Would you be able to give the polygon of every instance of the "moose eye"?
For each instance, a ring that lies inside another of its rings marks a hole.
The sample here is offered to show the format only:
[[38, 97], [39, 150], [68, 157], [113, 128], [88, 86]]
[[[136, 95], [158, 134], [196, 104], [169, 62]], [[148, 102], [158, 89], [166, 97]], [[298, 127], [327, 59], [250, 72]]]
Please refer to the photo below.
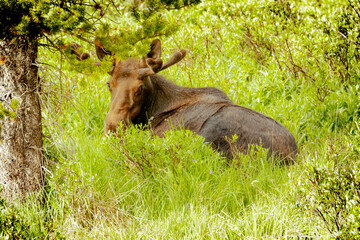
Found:
[[136, 96], [140, 95], [144, 89], [144, 85], [140, 85], [137, 89], [135, 93]]
[[105, 83], [107, 84], [109, 90], [111, 90], [110, 83], [109, 82]]

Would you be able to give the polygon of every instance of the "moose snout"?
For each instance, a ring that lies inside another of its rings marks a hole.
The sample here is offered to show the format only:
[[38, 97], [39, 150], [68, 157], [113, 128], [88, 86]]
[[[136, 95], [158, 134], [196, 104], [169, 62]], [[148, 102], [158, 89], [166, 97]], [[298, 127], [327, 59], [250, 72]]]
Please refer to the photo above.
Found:
[[121, 121], [123, 124], [123, 126], [128, 126], [129, 124], [129, 120], [126, 114], [116, 114], [109, 112], [106, 117], [105, 119], [104, 134], [105, 136], [108, 132], [115, 133], [116, 133], [117, 128], [119, 127]]
[[116, 133], [116, 129], [118, 125], [113, 125], [115, 124], [108, 125], [110, 124], [105, 123], [104, 131], [104, 135], [108, 134], [109, 132], [112, 133]]

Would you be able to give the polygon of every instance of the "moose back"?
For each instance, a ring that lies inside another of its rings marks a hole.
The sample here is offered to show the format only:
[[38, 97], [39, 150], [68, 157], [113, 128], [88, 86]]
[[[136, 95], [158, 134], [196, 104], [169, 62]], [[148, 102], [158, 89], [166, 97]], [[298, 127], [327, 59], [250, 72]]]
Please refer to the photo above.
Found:
[[[270, 154], [274, 154], [290, 162], [294, 161], [298, 149], [293, 135], [283, 126], [275, 120], [265, 115], [250, 109], [234, 104], [223, 91], [213, 87], [193, 88], [179, 86], [159, 75], [157, 73], [175, 64], [185, 57], [186, 51], [182, 50], [176, 53], [164, 64], [161, 58], [161, 41], [157, 39], [152, 42], [150, 51], [143, 59], [129, 59], [125, 61], [118, 61], [114, 58], [114, 64], [110, 73], [111, 77], [107, 83], [111, 94], [111, 104], [105, 120], [104, 134], [115, 131], [121, 121], [126, 125], [131, 123], [149, 125], [157, 135], [162, 136], [164, 132], [172, 128], [184, 128], [192, 131], [204, 137], [205, 141], [211, 143], [213, 148], [223, 153], [226, 157], [230, 158], [234, 155], [234, 150], [246, 153], [252, 144], [259, 145], [268, 149]], [[101, 60], [107, 54], [112, 54], [101, 47], [96, 46], [97, 57]], [[236, 133], [237, 138], [235, 142], [230, 141]]]

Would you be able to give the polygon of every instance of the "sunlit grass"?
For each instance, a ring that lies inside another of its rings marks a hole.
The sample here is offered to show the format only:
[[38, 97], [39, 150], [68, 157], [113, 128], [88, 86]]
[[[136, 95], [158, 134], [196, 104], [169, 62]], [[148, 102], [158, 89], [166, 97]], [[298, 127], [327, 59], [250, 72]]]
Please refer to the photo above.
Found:
[[[69, 239], [268, 239], [307, 238], [326, 239], [330, 237], [323, 224], [312, 216], [312, 212], [298, 209], [300, 198], [298, 192], [305, 180], [307, 167], [316, 165], [333, 166], [335, 157], [347, 160], [349, 153], [356, 155], [358, 138], [359, 108], [358, 85], [344, 85], [324, 65], [324, 72], [315, 73], [313, 60], [304, 57], [302, 30], [296, 35], [287, 28], [272, 40], [282, 64], [289, 64], [286, 49], [279, 46], [287, 34], [297, 40], [293, 42], [293, 57], [298, 64], [303, 64], [308, 72], [316, 77], [317, 81], [297, 73], [276, 61], [272, 55], [259, 52], [262, 46], [255, 47], [246, 41], [247, 28], [253, 29], [260, 36], [267, 35], [259, 27], [268, 28], [268, 33], [272, 33], [274, 25], [271, 18], [266, 16], [262, 19], [252, 17], [251, 10], [262, 13], [269, 0], [255, 4], [246, 2], [230, 1], [230, 6], [219, 8], [219, 2], [204, 1], [203, 5], [185, 11], [181, 20], [185, 22], [171, 38], [162, 37], [163, 58], [168, 59], [171, 54], [180, 48], [185, 48], [188, 53], [183, 61], [161, 73], [179, 85], [197, 87], [212, 86], [222, 89], [234, 103], [257, 110], [277, 120], [292, 132], [299, 146], [297, 164], [289, 166], [278, 164], [276, 159], [267, 159], [265, 151], [250, 155], [239, 155], [231, 162], [212, 150], [209, 144], [204, 144], [202, 138], [187, 131], [171, 131], [163, 138], [153, 136], [149, 130], [132, 126], [122, 133], [120, 139], [102, 136], [104, 119], [110, 104], [110, 95], [105, 85], [109, 77], [98, 70], [83, 75], [65, 66], [61, 81], [46, 71], [42, 74], [45, 80], [43, 102], [44, 136], [44, 151], [48, 161], [46, 172], [47, 181], [44, 200], [40, 203], [34, 200], [18, 206], [23, 217], [29, 223], [34, 234], [42, 232], [51, 239], [58, 239], [62, 236]], [[57, 66], [59, 58], [42, 49], [42, 61]], [[308, 5], [299, 11], [313, 11]], [[225, 16], [215, 16], [216, 8]]]

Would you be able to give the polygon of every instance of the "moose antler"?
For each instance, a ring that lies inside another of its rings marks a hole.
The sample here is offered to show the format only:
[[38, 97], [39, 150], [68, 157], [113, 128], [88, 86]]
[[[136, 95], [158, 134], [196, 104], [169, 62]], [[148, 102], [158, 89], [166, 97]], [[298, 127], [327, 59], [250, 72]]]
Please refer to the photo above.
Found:
[[[151, 45], [151, 49], [149, 53], [147, 55], [145, 59], [146, 63], [154, 73], [156, 73], [160, 71], [163, 64], [163, 62], [161, 58], [161, 41], [158, 39], [156, 39], [152, 41]], [[149, 74], [151, 72], [150, 70]]]
[[186, 50], [182, 49], [178, 52], [176, 52], [164, 65], [161, 56], [161, 43], [159, 39], [155, 39], [151, 44], [151, 49], [149, 53], [147, 54], [146, 58], [146, 62], [147, 64], [155, 74], [175, 64], [180, 61], [184, 58], [186, 54]]
[[[182, 49], [174, 54], [164, 65], [161, 56], [161, 41], [158, 39], [154, 39], [151, 44], [151, 49], [150, 51], [143, 60], [143, 68], [139, 68], [139, 76], [147, 76], [152, 75], [164, 70], [180, 61], [184, 58], [186, 54], [186, 50]], [[99, 40], [95, 41], [96, 54], [100, 62], [107, 55], [112, 55], [112, 52], [106, 50]], [[72, 45], [72, 49], [71, 53], [76, 55], [78, 60], [81, 61], [86, 59], [91, 56], [87, 53], [80, 53], [76, 50], [82, 46], [75, 42], [70, 45]], [[98, 62], [95, 62], [95, 65], [102, 65]]]
[[162, 67], [160, 70], [161, 71], [177, 63], [183, 59], [186, 55], [186, 50], [182, 49], [180, 51], [175, 53]]

